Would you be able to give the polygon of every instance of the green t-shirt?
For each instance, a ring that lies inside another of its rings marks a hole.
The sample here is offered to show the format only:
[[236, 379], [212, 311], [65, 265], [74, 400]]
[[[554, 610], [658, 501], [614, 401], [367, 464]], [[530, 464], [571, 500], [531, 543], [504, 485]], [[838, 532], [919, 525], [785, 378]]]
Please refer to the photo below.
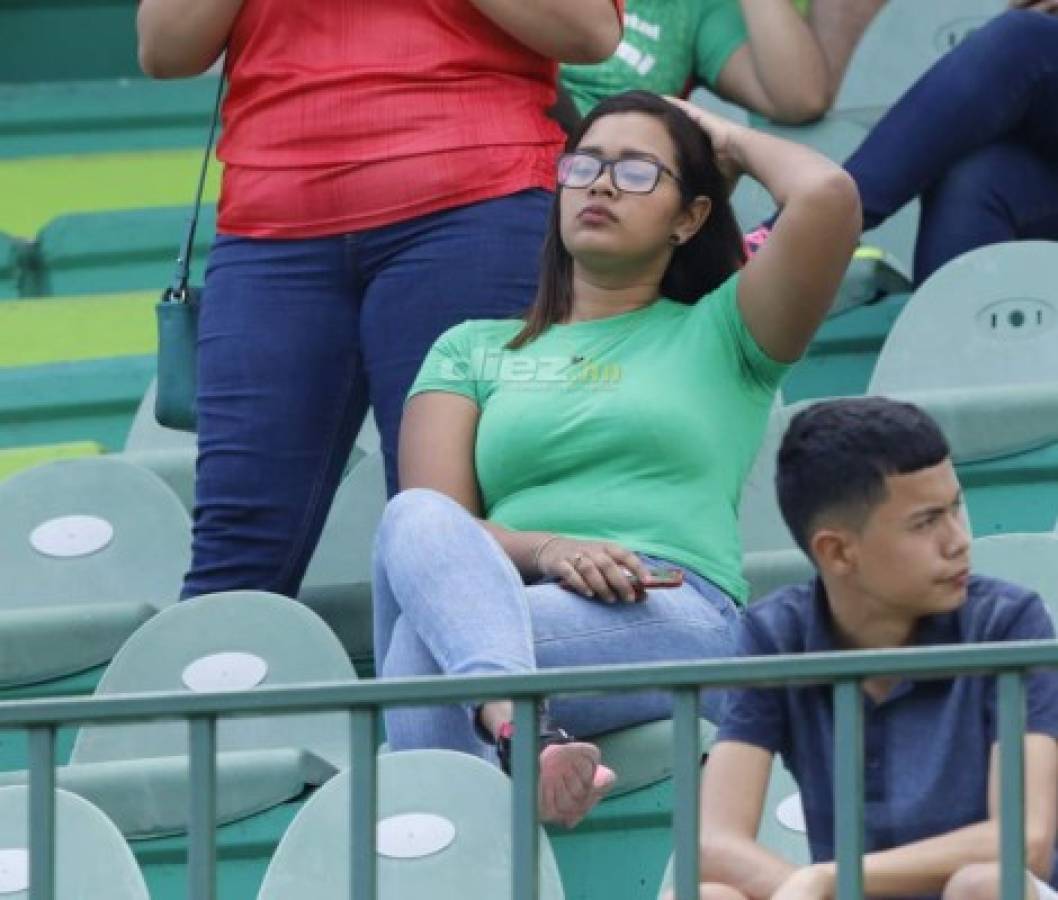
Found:
[[605, 62], [593, 65], [562, 65], [559, 78], [583, 116], [603, 98], [626, 90], [641, 89], [661, 94], [682, 95], [692, 80], [712, 86], [734, 51], [747, 42], [747, 33], [738, 0], [626, 0], [623, 37], [616, 52]]
[[662, 299], [640, 310], [608, 318], [554, 326], [517, 352], [504, 347], [522, 326], [520, 321], [488, 320], [468, 322], [447, 331], [432, 347], [410, 392], [443, 391], [469, 397], [481, 410], [475, 445], [475, 467], [487, 519], [512, 529], [549, 531], [583, 539], [606, 540], [687, 566], [703, 575], [742, 602], [746, 596], [737, 519], [741, 486], [758, 450], [776, 391], [787, 366], [770, 359], [749, 334], [736, 303], [737, 274], [693, 306]]

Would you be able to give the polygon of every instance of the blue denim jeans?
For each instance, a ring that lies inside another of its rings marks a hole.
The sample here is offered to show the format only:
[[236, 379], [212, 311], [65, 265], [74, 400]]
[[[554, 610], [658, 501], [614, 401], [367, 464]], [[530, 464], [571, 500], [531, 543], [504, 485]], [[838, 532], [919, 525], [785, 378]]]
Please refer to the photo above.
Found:
[[370, 231], [315, 239], [265, 240], [219, 235], [210, 254], [200, 315], [198, 373], [198, 456], [192, 566], [182, 593], [186, 597], [219, 590], [258, 589], [293, 595], [297, 592], [366, 410], [372, 406], [381, 436], [390, 494], [396, 492], [396, 447], [405, 396], [429, 347], [444, 330], [467, 319], [517, 316], [531, 304], [538, 280], [538, 261], [551, 203], [549, 192], [534, 190], [441, 212]]
[[1014, 239], [1058, 239], [1058, 17], [1020, 10], [1005, 12], [978, 29], [934, 65], [882, 118], [845, 166], [860, 188], [866, 230], [875, 227], [915, 197], [922, 199], [922, 212], [913, 273], [917, 285], [950, 259], [979, 246]]
[[[398, 494], [388, 505], [376, 538], [373, 580], [376, 668], [381, 677], [451, 674], [528, 672], [540, 668], [705, 659], [733, 655], [739, 614], [735, 604], [725, 593], [697, 574], [685, 570], [685, 584], [681, 588], [649, 591], [647, 599], [636, 604], [606, 604], [579, 596], [550, 581], [526, 586], [505, 552], [479, 522], [448, 497], [433, 491], [415, 488]], [[474, 732], [471, 709], [461, 706], [387, 709], [386, 732], [392, 749], [439, 747], [490, 757], [492, 751]], [[672, 715], [669, 695], [654, 693], [554, 698], [548, 706], [555, 722], [580, 738]], [[702, 713], [715, 720], [724, 702], [721, 692], [703, 692]]]

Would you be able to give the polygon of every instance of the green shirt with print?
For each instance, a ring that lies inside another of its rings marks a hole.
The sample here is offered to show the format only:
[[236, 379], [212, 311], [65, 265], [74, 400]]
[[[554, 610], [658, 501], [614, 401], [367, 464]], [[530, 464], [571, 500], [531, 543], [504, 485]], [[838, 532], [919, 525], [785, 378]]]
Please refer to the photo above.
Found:
[[[736, 50], [749, 40], [739, 0], [626, 0], [623, 38], [615, 54], [605, 62], [592, 65], [562, 65], [559, 79], [583, 116], [603, 98], [626, 90], [641, 89], [663, 94], [682, 96], [693, 81], [713, 88], [722, 70]], [[807, 15], [809, 0], [792, 0], [803, 17]]]
[[712, 86], [730, 57], [748, 38], [738, 0], [627, 0], [625, 11], [623, 36], [617, 51], [605, 62], [593, 65], [562, 65], [559, 78], [582, 115], [605, 97], [625, 90], [642, 89], [661, 94], [682, 95], [692, 80]]
[[741, 486], [755, 458], [785, 365], [770, 359], [750, 335], [736, 302], [737, 274], [692, 306], [661, 299], [643, 309], [607, 318], [553, 326], [517, 352], [505, 348], [522, 324], [516, 320], [469, 321], [442, 334], [429, 353], [408, 396], [428, 391], [450, 392], [470, 398], [481, 410], [475, 445], [475, 466], [486, 518], [511, 529], [548, 531], [583, 539], [609, 541], [689, 567], [743, 602], [748, 588], [742, 575], [738, 515]]

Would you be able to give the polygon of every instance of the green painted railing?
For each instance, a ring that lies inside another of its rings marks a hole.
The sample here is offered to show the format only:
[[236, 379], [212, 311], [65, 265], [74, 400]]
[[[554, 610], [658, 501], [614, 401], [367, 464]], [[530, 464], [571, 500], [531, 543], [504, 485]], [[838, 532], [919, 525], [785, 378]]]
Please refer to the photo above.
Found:
[[27, 728], [30, 736], [29, 794], [30, 900], [55, 900], [55, 733], [59, 725], [183, 718], [188, 719], [191, 789], [189, 840], [189, 900], [215, 900], [216, 724], [219, 717], [344, 710], [351, 713], [351, 900], [375, 900], [376, 877], [377, 713], [381, 707], [454, 703], [512, 698], [515, 705], [512, 899], [536, 900], [538, 871], [536, 704], [543, 697], [559, 694], [669, 689], [674, 695], [675, 888], [677, 900], [697, 900], [698, 796], [699, 779], [698, 690], [730, 687], [833, 683], [835, 696], [835, 742], [836, 852], [841, 900], [862, 897], [863, 811], [863, 679], [891, 674], [924, 679], [975, 673], [998, 674], [1002, 896], [1007, 900], [1024, 897], [1023, 744], [1025, 698], [1023, 676], [1033, 668], [1058, 668], [1058, 640], [713, 660], [696, 663], [547, 670], [529, 675], [429, 678], [263, 688], [248, 692], [205, 694], [176, 693], [0, 702], [0, 729]]

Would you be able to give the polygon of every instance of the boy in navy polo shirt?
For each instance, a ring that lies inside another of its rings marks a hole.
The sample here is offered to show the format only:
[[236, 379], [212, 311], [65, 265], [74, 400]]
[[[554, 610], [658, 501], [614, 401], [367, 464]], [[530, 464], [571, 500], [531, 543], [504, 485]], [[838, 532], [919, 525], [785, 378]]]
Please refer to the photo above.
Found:
[[[777, 487], [784, 520], [819, 572], [814, 584], [783, 589], [747, 609], [738, 654], [748, 656], [834, 650], [1052, 638], [1055, 630], [1038, 595], [1014, 585], [969, 574], [970, 541], [959, 486], [945, 439], [934, 422], [916, 407], [879, 398], [859, 398], [819, 403], [794, 417], [779, 452]], [[874, 896], [999, 897], [995, 678], [966, 676], [944, 680], [915, 682], [889, 677], [865, 681], [865, 892]], [[736, 690], [706, 767], [702, 789], [701, 896], [711, 898], [822, 898], [834, 895], [833, 718], [829, 686]], [[1051, 899], [1058, 792], [1058, 672], [1035, 673], [1027, 679], [1026, 784], [1027, 897]], [[773, 854], [755, 841], [774, 753], [779, 754], [799, 784], [814, 865], [798, 868]]]

